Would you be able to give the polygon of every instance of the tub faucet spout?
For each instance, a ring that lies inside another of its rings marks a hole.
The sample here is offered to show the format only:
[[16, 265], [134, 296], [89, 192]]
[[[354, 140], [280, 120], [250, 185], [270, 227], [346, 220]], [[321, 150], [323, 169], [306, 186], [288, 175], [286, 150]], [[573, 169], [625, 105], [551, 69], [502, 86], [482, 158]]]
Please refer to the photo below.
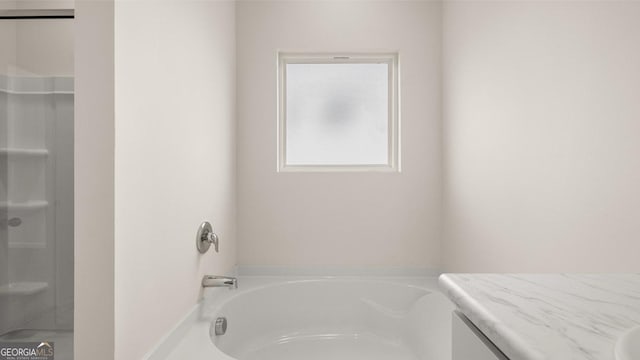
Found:
[[212, 275], [204, 275], [201, 283], [203, 287], [227, 287], [230, 289], [237, 289], [238, 285], [237, 282], [237, 278], [233, 277], [220, 276]]

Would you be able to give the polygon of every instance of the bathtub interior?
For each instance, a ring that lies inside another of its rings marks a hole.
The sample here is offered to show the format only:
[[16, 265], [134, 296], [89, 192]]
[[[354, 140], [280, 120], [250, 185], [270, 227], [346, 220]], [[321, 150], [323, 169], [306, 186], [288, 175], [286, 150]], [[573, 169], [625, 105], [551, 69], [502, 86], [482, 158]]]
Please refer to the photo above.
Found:
[[437, 360], [450, 359], [450, 317], [452, 306], [442, 294], [424, 287], [389, 281], [373, 281], [333, 279], [293, 281], [255, 288], [249, 291], [241, 291], [218, 307], [213, 318], [226, 317], [228, 322], [227, 333], [218, 337], [211, 330], [210, 337], [217, 348], [234, 359], [243, 360], [334, 359], [367, 360]]

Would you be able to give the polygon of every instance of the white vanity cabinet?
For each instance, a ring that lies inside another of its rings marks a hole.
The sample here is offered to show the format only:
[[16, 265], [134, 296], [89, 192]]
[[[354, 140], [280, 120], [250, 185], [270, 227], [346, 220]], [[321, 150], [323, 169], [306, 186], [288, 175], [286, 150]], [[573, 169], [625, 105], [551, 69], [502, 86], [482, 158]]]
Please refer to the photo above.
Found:
[[452, 333], [453, 337], [452, 342], [453, 347], [452, 352], [452, 360], [508, 360], [508, 359], [479, 329], [464, 315], [458, 311], [454, 311], [452, 318]]

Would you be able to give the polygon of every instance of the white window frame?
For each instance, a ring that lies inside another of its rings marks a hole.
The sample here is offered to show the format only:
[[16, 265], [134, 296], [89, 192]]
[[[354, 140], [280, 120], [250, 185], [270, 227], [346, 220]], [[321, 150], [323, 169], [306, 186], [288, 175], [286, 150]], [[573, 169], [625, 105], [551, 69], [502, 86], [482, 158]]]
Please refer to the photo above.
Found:
[[[391, 172], [400, 172], [400, 121], [399, 60], [398, 53], [300, 53], [278, 52], [278, 108], [277, 145], [278, 149], [277, 172], [364, 172], [368, 171]], [[286, 64], [375, 64], [384, 63], [389, 65], [388, 128], [388, 135], [387, 164], [373, 165], [348, 164], [344, 165], [287, 165], [286, 152], [286, 114]]]

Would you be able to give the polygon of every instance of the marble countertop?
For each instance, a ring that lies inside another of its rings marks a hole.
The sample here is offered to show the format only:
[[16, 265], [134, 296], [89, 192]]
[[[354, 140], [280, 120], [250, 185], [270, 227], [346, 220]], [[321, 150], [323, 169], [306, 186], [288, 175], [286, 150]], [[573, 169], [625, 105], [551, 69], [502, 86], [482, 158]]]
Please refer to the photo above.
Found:
[[474, 324], [511, 360], [615, 360], [614, 349], [617, 339], [633, 327], [640, 325], [640, 274], [442, 274], [439, 280], [440, 288]]

